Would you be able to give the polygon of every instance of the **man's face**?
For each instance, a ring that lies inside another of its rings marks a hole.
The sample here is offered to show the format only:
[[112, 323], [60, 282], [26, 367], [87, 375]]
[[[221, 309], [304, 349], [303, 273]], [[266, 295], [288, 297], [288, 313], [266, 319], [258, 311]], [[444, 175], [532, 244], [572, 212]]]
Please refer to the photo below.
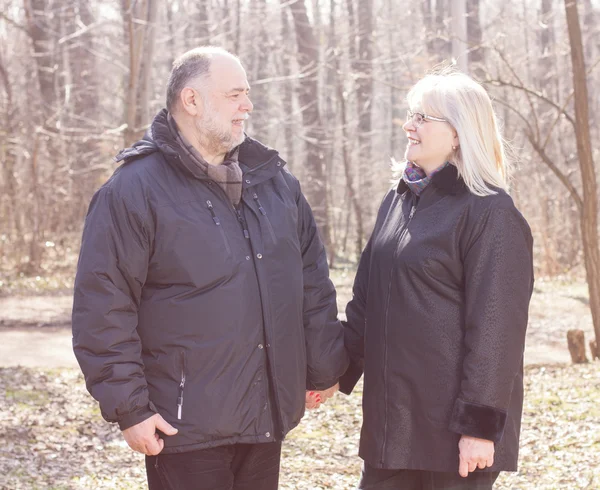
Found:
[[195, 123], [199, 133], [201, 145], [212, 153], [227, 153], [244, 141], [244, 122], [248, 117], [253, 107], [249, 97], [249, 86], [245, 71], [237, 60], [227, 57], [216, 57], [211, 61], [210, 76], [202, 92], [203, 107], [201, 113], [196, 118]]

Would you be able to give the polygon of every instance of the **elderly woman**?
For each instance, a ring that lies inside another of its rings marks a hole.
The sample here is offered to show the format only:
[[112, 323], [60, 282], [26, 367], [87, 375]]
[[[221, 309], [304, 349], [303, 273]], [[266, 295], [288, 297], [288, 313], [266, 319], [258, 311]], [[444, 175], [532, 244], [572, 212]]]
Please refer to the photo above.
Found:
[[383, 200], [371, 238], [362, 254], [347, 312], [345, 339], [353, 363], [340, 382], [342, 392], [350, 393], [364, 370], [363, 421], [359, 453], [365, 464], [358, 489], [491, 489], [500, 471], [516, 471], [523, 395], [523, 355], [529, 303], [533, 287], [532, 238], [528, 225], [507, 193], [505, 152], [490, 98], [484, 89], [465, 74], [449, 73], [425, 76], [408, 93], [409, 110], [404, 128], [408, 140], [401, 178]]

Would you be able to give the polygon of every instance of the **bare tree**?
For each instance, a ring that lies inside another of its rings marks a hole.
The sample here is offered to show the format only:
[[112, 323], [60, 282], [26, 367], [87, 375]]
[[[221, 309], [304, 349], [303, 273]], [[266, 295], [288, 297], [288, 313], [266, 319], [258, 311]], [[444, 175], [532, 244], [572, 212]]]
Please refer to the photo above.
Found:
[[[360, 0], [358, 5], [358, 59], [353, 62], [353, 69], [356, 79], [356, 101], [358, 112], [358, 146], [359, 183], [362, 195], [370, 195], [372, 191], [372, 163], [371, 142], [373, 137], [371, 119], [372, 113], [373, 81], [373, 71], [372, 67], [373, 59], [373, 18], [372, 14], [373, 8], [372, 0]], [[361, 206], [354, 206], [356, 217], [356, 250], [362, 252], [365, 235]]]
[[600, 341], [600, 249], [598, 239], [598, 201], [596, 176], [591, 141], [589, 122], [587, 80], [581, 31], [576, 0], [565, 0], [565, 10], [571, 50], [572, 73], [575, 113], [575, 135], [577, 143], [577, 152], [582, 180], [583, 198], [581, 213], [581, 227], [585, 265], [590, 301], [590, 305], [597, 343]]
[[140, 138], [143, 133], [142, 124], [146, 124], [149, 118], [148, 99], [148, 87], [150, 82], [151, 66], [154, 48], [154, 40], [153, 31], [156, 20], [158, 0], [142, 0], [134, 2], [130, 0], [122, 0], [125, 35], [128, 44], [129, 62], [129, 68], [125, 108], [125, 118], [126, 128], [124, 132], [124, 146], [128, 146]]
[[317, 77], [319, 66], [319, 52], [318, 43], [308, 16], [305, 3], [301, 0], [293, 0], [288, 3], [293, 17], [296, 39], [298, 63], [302, 77], [298, 97], [301, 108], [304, 131], [304, 139], [306, 151], [306, 164], [307, 170], [305, 191], [313, 209], [316, 221], [327, 247], [331, 244], [327, 197], [327, 187], [324, 157], [322, 143], [323, 130], [318, 102], [319, 86]]
[[[597, 160], [600, 134], [595, 115], [600, 109], [600, 100], [592, 88], [600, 82], [600, 52], [599, 5], [593, 0], [581, 0], [579, 8], [587, 79], [588, 127], [581, 126], [581, 109], [575, 110], [574, 74], [584, 73], [571, 60], [566, 11], [557, 0], [508, 0], [504, 2], [465, 1], [466, 34], [455, 34], [452, 25], [452, 0], [424, 0], [419, 3], [389, 0], [170, 0], [162, 3], [156, 0], [0, 0], [0, 246], [12, 259], [18, 272], [39, 273], [54, 252], [45, 249], [45, 242], [65, 242], [72, 251], [91, 193], [115, 169], [110, 157], [121, 147], [138, 139], [163, 100], [164, 81], [175, 55], [195, 46], [212, 43], [239, 52], [252, 83], [255, 111], [249, 127], [250, 134], [279, 149], [299, 178], [313, 206], [332, 261], [351, 257], [362, 248], [380, 198], [389, 187], [389, 157], [401, 158], [406, 89], [439, 62], [451, 60], [451, 39], [467, 40], [471, 73], [486, 82], [500, 108], [506, 134], [517, 149], [528, 179], [515, 178], [513, 196], [533, 227], [537, 275], [589, 268], [588, 279], [594, 277], [595, 258], [581, 252], [593, 248], [593, 225], [583, 221], [592, 216], [590, 158]], [[588, 130], [591, 153], [575, 141]], [[398, 16], [406, 20], [398, 30]], [[555, 192], [561, 184], [568, 192]]]
[[454, 0], [451, 2], [452, 8], [452, 25], [453, 29], [452, 44], [452, 53], [453, 57], [456, 61], [457, 65], [463, 72], [468, 73], [469, 67], [468, 63], [467, 40], [467, 19], [466, 0]]
[[485, 53], [483, 45], [483, 41], [480, 11], [480, 0], [467, 0], [466, 6], [467, 12], [466, 26], [467, 32], [467, 41], [469, 53], [468, 58], [469, 65], [473, 76], [477, 78], [483, 78], [485, 72], [484, 68], [485, 62]]

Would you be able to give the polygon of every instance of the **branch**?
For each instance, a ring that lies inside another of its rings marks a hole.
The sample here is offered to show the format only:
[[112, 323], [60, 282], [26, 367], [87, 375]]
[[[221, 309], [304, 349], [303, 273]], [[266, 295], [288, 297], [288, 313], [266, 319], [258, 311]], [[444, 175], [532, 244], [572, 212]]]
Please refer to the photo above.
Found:
[[550, 158], [545, 151], [545, 147], [541, 146], [538, 141], [534, 138], [534, 132], [531, 126], [528, 118], [527, 118], [511, 105], [498, 99], [496, 102], [506, 107], [520, 118], [526, 126], [525, 134], [532, 147], [544, 162], [558, 178], [568, 190], [576, 204], [580, 213], [583, 208], [583, 202], [577, 190], [569, 179], [569, 175], [564, 174], [554, 162]]
[[538, 143], [530, 132], [526, 130], [526, 135], [533, 148], [538, 154], [544, 162], [560, 180], [569, 192], [578, 208], [579, 213], [581, 214], [583, 210], [583, 201], [577, 190], [568, 178], [550, 158], [542, 147], [540, 147]]
[[531, 127], [529, 119], [522, 114], [512, 105], [500, 99], [495, 99], [494, 102], [498, 104], [502, 105], [508, 109], [516, 115], [520, 119], [521, 119], [527, 128], [528, 131], [532, 134], [534, 133], [534, 129]]
[[[566, 110], [566, 109], [560, 106], [556, 103], [545, 96], [541, 93], [529, 88], [522, 85], [518, 85], [514, 83], [505, 81], [500, 79], [496, 79], [494, 80], [486, 80], [486, 82], [497, 86], [505, 86], [521, 90], [522, 91], [534, 96], [556, 109], [559, 112], [572, 124], [574, 129], [576, 129], [576, 124], [574, 119]], [[532, 116], [535, 116], [535, 112], [532, 108]]]
[[[495, 45], [493, 48], [501, 59], [502, 60], [519, 83], [521, 87], [524, 87], [525, 85], [519, 76], [508, 61], [504, 55], [502, 51], [500, 51]], [[530, 106], [532, 115], [536, 113], [535, 112], [534, 107], [530, 97], [527, 95], [527, 100]], [[539, 140], [540, 136], [539, 127], [535, 118], [534, 121], [536, 129], [536, 134]]]
[[4, 20], [9, 24], [18, 29], [21, 30], [26, 33], [28, 37], [30, 37], [30, 33], [28, 29], [24, 26], [18, 23], [12, 19], [2, 12], [0, 12], [0, 19]]
[[65, 36], [58, 40], [58, 45], [62, 45], [66, 42], [81, 36], [96, 28], [101, 26], [107, 23], [112, 21], [103, 20], [101, 21], [97, 21], [90, 24], [70, 34]]
[[[556, 118], [551, 125], [547, 136], [542, 147], [544, 149], [550, 139], [552, 131], [560, 119], [560, 116], [565, 113], [567, 105], [569, 104], [574, 96], [574, 91], [572, 90], [565, 100], [562, 109], [563, 109]], [[592, 74], [595, 68], [600, 65], [600, 58], [586, 71], [586, 77]]]

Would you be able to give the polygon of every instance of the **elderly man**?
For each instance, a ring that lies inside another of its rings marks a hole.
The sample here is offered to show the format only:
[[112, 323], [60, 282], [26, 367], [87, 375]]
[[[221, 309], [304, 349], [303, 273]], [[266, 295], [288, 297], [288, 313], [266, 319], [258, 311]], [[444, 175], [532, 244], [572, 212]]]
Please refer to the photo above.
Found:
[[245, 135], [244, 124], [252, 110], [246, 73], [237, 58], [221, 48], [204, 47], [189, 51], [175, 61], [167, 86], [167, 108], [157, 115], [145, 137], [116, 156], [122, 164], [92, 199], [85, 224], [76, 280], [73, 316], [73, 345], [90, 393], [99, 401], [104, 419], [118, 423], [130, 448], [145, 454], [149, 489], [277, 489], [282, 439], [302, 419], [308, 390], [333, 390], [348, 361], [323, 247], [311, 211], [297, 183], [276, 151]]

